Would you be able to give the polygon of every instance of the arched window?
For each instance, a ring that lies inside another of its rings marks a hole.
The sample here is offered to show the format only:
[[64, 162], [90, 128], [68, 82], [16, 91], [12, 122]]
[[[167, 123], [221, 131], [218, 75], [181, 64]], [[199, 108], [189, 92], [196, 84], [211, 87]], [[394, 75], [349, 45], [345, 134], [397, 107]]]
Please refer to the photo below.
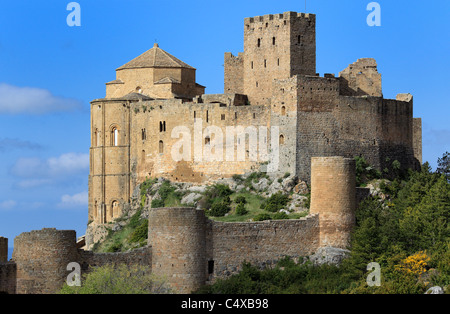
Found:
[[111, 146], [118, 146], [119, 144], [119, 131], [117, 127], [115, 125], [111, 130]]
[[261, 39], [259, 37], [257, 40], [257, 47], [260, 47], [261, 43]]
[[281, 145], [285, 143], [285, 139], [284, 135], [280, 135], [279, 138], [279, 144]]
[[287, 107], [283, 106], [281, 108], [281, 115], [284, 116], [286, 115], [286, 108]]
[[142, 89], [139, 85], [137, 88], [136, 86], [136, 92], [138, 93], [142, 93]]
[[272, 39], [272, 44], [275, 45], [276, 43], [276, 39], [274, 36]]
[[118, 201], [114, 200], [111, 205], [111, 212], [110, 214], [111, 218], [115, 218], [119, 216], [119, 205]]
[[141, 130], [141, 134], [142, 132], [141, 137], [142, 135], [142, 140], [146, 140], [146, 129], [145, 128]]
[[164, 153], [164, 145], [162, 140], [160, 140], [159, 143], [159, 153], [162, 154]]

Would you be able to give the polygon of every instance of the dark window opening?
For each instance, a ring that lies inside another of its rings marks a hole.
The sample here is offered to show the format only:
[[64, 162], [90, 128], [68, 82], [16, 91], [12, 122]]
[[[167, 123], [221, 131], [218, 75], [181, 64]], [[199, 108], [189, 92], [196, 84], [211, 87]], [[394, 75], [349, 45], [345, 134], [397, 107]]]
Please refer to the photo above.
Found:
[[166, 130], [166, 122], [164, 121], [160, 121], [160, 132], [165, 132]]
[[208, 274], [213, 274], [214, 272], [214, 260], [210, 260], [209, 262], [208, 260]]
[[275, 45], [276, 43], [276, 39], [274, 36], [272, 39], [272, 44]]

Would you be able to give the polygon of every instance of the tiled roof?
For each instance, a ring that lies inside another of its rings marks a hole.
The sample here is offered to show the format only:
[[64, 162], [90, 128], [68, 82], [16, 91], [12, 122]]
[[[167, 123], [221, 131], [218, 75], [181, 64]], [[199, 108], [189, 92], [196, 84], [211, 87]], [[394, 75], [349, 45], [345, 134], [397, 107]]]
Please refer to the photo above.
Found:
[[154, 67], [171, 68], [185, 68], [194, 69], [194, 68], [180, 60], [163, 50], [159, 48], [158, 44], [155, 44], [154, 47], [122, 66], [117, 69], [117, 70], [137, 68], [150, 68]]

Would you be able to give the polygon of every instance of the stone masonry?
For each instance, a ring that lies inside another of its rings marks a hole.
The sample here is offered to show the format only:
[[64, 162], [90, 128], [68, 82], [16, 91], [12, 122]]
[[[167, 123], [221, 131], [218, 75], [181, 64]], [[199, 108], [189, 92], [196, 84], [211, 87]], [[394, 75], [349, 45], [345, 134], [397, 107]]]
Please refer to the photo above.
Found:
[[[316, 74], [316, 15], [285, 11], [284, 13], [244, 18], [244, 51], [235, 56], [228, 52], [224, 56], [224, 94], [204, 94], [205, 87], [196, 82], [196, 69], [165, 51], [157, 45], [116, 70], [116, 80], [106, 83], [106, 97], [91, 101], [91, 135], [89, 189], [89, 220], [94, 224], [108, 223], [121, 215], [122, 208], [129, 203], [132, 192], [145, 178], [164, 177], [172, 181], [200, 183], [209, 182], [236, 174], [263, 171], [295, 175], [301, 180], [309, 182], [311, 173], [311, 157], [340, 156], [348, 158], [362, 156], [379, 170], [391, 167], [393, 161], [398, 160], [403, 168], [418, 168], [421, 163], [421, 120], [413, 117], [413, 97], [409, 94], [399, 94], [396, 99], [383, 99], [381, 75], [377, 69], [377, 62], [371, 58], [359, 59], [340, 72], [338, 78], [333, 74]], [[264, 165], [277, 159], [277, 166], [269, 169]], [[181, 152], [184, 156], [178, 159], [173, 156]], [[277, 152], [269, 156], [262, 151]], [[258, 143], [249, 140], [258, 136]], [[230, 129], [235, 131], [227, 138]]]
[[67, 268], [68, 263], [77, 262], [83, 272], [89, 271], [90, 267], [111, 264], [142, 265], [159, 277], [166, 278], [168, 284], [175, 292], [189, 293], [220, 278], [225, 278], [240, 271], [244, 260], [260, 267], [270, 267], [286, 256], [296, 259], [313, 255], [321, 248], [330, 247], [341, 249], [348, 249], [350, 235], [354, 222], [356, 196], [355, 177], [355, 164], [353, 160], [340, 157], [313, 158], [312, 165], [312, 187], [311, 214], [301, 219], [230, 223], [219, 222], [208, 219], [203, 210], [192, 208], [154, 208], [150, 210], [149, 219], [148, 246], [123, 253], [94, 253], [77, 247], [75, 231], [69, 230], [58, 230], [50, 228], [23, 233], [15, 238], [12, 260], [8, 262], [0, 262], [0, 292], [21, 294], [54, 293], [61, 288], [70, 272]]
[[205, 284], [238, 271], [245, 259], [261, 266], [271, 265], [284, 256], [298, 257], [311, 255], [324, 247], [347, 248], [354, 221], [355, 199], [354, 156], [362, 156], [377, 169], [382, 170], [398, 160], [403, 168], [418, 168], [422, 160], [422, 140], [421, 119], [413, 117], [413, 95], [406, 93], [398, 94], [396, 99], [385, 99], [382, 94], [381, 77], [375, 60], [370, 58], [359, 59], [336, 75], [327, 73], [323, 77], [316, 73], [316, 15], [286, 11], [284, 13], [244, 18], [244, 51], [235, 56], [228, 52], [224, 56], [224, 94], [205, 94], [205, 87], [196, 82], [196, 69], [165, 51], [157, 45], [117, 69], [115, 80], [106, 83], [106, 97], [91, 101], [91, 132], [88, 221], [94, 225], [106, 224], [121, 216], [123, 208], [130, 203], [133, 190], [148, 177], [160, 177], [179, 182], [208, 183], [237, 174], [265, 171], [278, 175], [288, 173], [312, 184], [311, 212], [309, 216], [300, 220], [237, 223], [219, 223], [207, 219], [202, 211], [191, 208], [169, 208], [153, 209], [149, 215], [149, 241], [147, 247], [126, 253], [97, 254], [77, 248], [75, 231], [48, 229], [23, 233], [15, 239], [13, 259], [6, 262], [7, 241], [0, 237], [0, 293], [53, 293], [61, 287], [68, 273], [66, 267], [68, 262], [79, 262], [84, 272], [89, 266], [118, 263], [147, 265], [154, 273], [167, 276], [169, 284], [178, 292], [190, 292]]

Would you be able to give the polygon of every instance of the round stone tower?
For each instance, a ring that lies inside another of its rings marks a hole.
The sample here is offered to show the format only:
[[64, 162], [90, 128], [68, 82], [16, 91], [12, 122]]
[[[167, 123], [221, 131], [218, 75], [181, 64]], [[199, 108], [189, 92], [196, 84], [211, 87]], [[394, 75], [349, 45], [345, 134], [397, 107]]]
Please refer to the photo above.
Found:
[[197, 289], [206, 282], [207, 274], [206, 249], [206, 218], [203, 211], [192, 208], [152, 208], [149, 214], [149, 230], [148, 243], [152, 248], [152, 272], [156, 275], [165, 278], [170, 286], [177, 292], [182, 293], [189, 293]]
[[311, 199], [310, 214], [319, 214], [320, 240], [320, 247], [334, 247], [344, 249], [348, 248], [350, 244], [351, 231], [355, 223], [356, 197], [356, 188], [355, 163], [354, 159], [339, 157], [313, 157], [311, 161]]
[[57, 292], [62, 286], [70, 272], [67, 269], [67, 265], [72, 262], [78, 262], [79, 259], [76, 246], [76, 232], [72, 230], [57, 230], [53, 228], [42, 229], [42, 230], [27, 232], [21, 234], [14, 239], [14, 249], [12, 258], [17, 266], [17, 294], [49, 294]]

